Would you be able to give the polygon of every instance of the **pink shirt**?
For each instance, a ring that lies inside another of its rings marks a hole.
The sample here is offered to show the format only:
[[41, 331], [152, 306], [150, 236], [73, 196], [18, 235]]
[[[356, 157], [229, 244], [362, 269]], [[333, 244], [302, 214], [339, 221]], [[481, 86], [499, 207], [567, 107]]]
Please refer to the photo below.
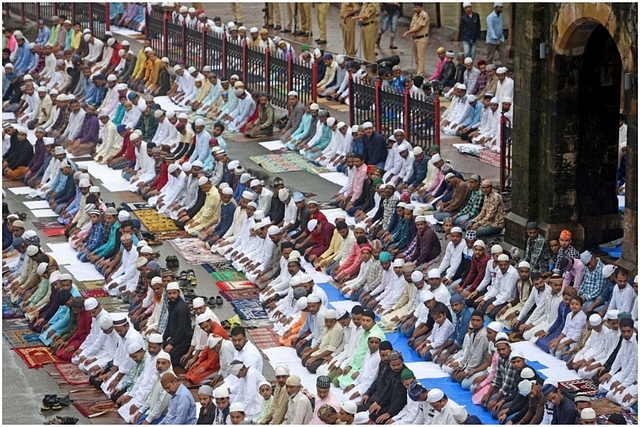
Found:
[[320, 420], [317, 415], [318, 410], [322, 405], [327, 404], [331, 406], [338, 412], [340, 411], [341, 405], [337, 398], [333, 395], [330, 391], [326, 399], [320, 399], [316, 396], [314, 416], [310, 421], [309, 424], [314, 425], [324, 425], [325, 423]]
[[584, 277], [585, 271], [585, 267], [581, 260], [576, 257], [573, 261], [573, 268], [570, 270], [565, 272], [563, 278], [563, 289], [571, 283], [571, 279], [573, 278], [573, 287], [578, 291], [582, 284]]
[[435, 71], [433, 75], [428, 78], [428, 81], [431, 81], [437, 79], [441, 73], [443, 65], [445, 62], [446, 57], [442, 57], [444, 58], [438, 60], [437, 66]]
[[355, 170], [355, 174], [351, 185], [349, 189], [345, 193], [346, 198], [351, 197], [351, 200], [354, 201], [358, 199], [362, 193], [364, 180], [366, 179], [367, 175], [367, 165], [363, 163], [360, 167]]

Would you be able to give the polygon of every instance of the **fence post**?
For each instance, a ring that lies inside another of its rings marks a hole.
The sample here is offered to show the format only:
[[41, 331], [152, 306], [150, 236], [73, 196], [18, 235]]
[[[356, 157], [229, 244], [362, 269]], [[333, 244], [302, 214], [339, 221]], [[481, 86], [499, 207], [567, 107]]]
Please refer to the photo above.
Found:
[[[92, 34], [94, 33], [93, 22], [93, 10], [92, 3], [90, 2], [88, 2], [88, 13], [89, 25], [89, 29], [90, 29]], [[53, 4], [55, 8], [56, 3], [53, 3]]]
[[409, 124], [410, 116], [409, 102], [410, 96], [410, 89], [407, 87], [405, 87], [404, 96], [404, 131], [406, 136], [405, 139], [409, 140], [411, 136], [410, 132], [410, 128]]
[[270, 91], [270, 49], [268, 45], [265, 51], [265, 93], [269, 93]]
[[[40, 5], [39, 3], [35, 3], [36, 22], [39, 22], [40, 18]], [[72, 21], [75, 22], [75, 21], [73, 13], [74, 7], [75, 7], [73, 3], [71, 3], [72, 17]]]
[[162, 39], [163, 43], [162, 44], [163, 50], [163, 54], [166, 56], [170, 55], [169, 54], [168, 35], [167, 24], [167, 20], [163, 18], [163, 34]]
[[[57, 15], [57, 2], [53, 2], [52, 5], [52, 13], [53, 15]], [[89, 10], [91, 10], [91, 4], [89, 1]]]
[[507, 122], [506, 116], [502, 112], [500, 119], [500, 180], [500, 192], [503, 193], [505, 185], [504, 184], [505, 173], [506, 159], [506, 152], [505, 154], [506, 149], [505, 134], [504, 130]]
[[353, 84], [353, 74], [349, 72], [348, 76], [349, 104], [349, 116], [350, 126], [353, 126], [355, 123], [355, 112]]
[[293, 90], [294, 90], [293, 85], [293, 56], [289, 54], [287, 56], [287, 93]]
[[242, 80], [245, 85], [245, 87], [247, 86], [248, 76], [248, 71], [249, 67], [247, 65], [247, 60], [248, 44], [246, 39], [243, 40], [242, 59], [242, 68], [241, 72], [242, 76]]
[[375, 85], [375, 128], [377, 132], [381, 132], [381, 114], [382, 116], [381, 107], [381, 80], [376, 78]]
[[24, 3], [20, 3], [21, 19], [21, 24], [24, 25], [26, 21], [25, 16], [25, 5]]
[[314, 61], [312, 68], [312, 80], [311, 84], [312, 84], [311, 90], [312, 96], [312, 100], [317, 103], [317, 89], [318, 71], [317, 66], [318, 68], [318, 63]]
[[439, 97], [436, 93], [434, 99], [434, 131], [435, 145], [440, 146], [440, 125], [439, 127], [440, 119], [440, 101]]
[[227, 35], [225, 31], [222, 36], [221, 60], [221, 68], [220, 77], [226, 76], [227, 74]]
[[110, 17], [110, 4], [109, 2], [105, 2], [105, 21], [106, 19], [105, 31], [110, 31], [110, 24], [111, 26]]
[[206, 52], [207, 48], [206, 44], [207, 38], [207, 32], [206, 27], [203, 27], [202, 36], [202, 59], [201, 68], [204, 68], [206, 64]]
[[[181, 34], [182, 36], [182, 50], [181, 48], [182, 56], [182, 60], [185, 65], [185, 68], [188, 68], [187, 59], [187, 49], [185, 48], [186, 42], [186, 20], [183, 21], [183, 22]], [[164, 20], [166, 23], [168, 20], [166, 16], [165, 15]]]

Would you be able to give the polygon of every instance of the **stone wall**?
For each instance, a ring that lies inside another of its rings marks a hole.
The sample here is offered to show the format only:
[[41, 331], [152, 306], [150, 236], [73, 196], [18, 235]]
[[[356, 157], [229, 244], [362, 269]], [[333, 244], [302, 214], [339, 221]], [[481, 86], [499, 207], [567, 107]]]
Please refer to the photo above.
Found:
[[[624, 90], [624, 73], [632, 73], [637, 81], [637, 4], [605, 3], [585, 4], [567, 3], [555, 4], [517, 3], [515, 17], [515, 116], [512, 211], [507, 218], [507, 241], [522, 248], [525, 240], [524, 224], [529, 220], [538, 220], [545, 236], [556, 236], [563, 227], [573, 231], [575, 244], [579, 249], [583, 249], [586, 229], [589, 247], [619, 235], [624, 228], [623, 258], [637, 264], [637, 84], [630, 90]], [[596, 131], [584, 128], [597, 121], [598, 104], [591, 111], [584, 101], [590, 101], [588, 88], [579, 85], [588, 79], [581, 67], [586, 46], [594, 30], [603, 27], [610, 34], [620, 57], [608, 62], [602, 59], [602, 69], [622, 69], [611, 81], [595, 79], [603, 98], [610, 100], [601, 106], [609, 117], [619, 98], [621, 111], [628, 115], [629, 119], [626, 207], [624, 227], [615, 206], [614, 194], [599, 188], [595, 195], [585, 196], [585, 170], [597, 175], [586, 182], [597, 182], [601, 174], [603, 182], [610, 179], [617, 152], [617, 131], [609, 121], [605, 136], [611, 133], [610, 142], [602, 141], [603, 135], [591, 135]], [[545, 59], [540, 59], [540, 45], [543, 41], [549, 48]], [[621, 82], [620, 94], [610, 92]]]

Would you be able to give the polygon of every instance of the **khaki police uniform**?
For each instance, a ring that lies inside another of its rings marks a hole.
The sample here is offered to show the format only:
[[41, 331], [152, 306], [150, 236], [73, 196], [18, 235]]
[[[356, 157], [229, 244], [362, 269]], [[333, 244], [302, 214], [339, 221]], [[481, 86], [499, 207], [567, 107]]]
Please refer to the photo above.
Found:
[[413, 53], [416, 63], [416, 75], [424, 76], [425, 56], [426, 55], [427, 43], [429, 32], [429, 28], [430, 20], [429, 15], [424, 9], [419, 13], [414, 13], [410, 26], [410, 31], [420, 26], [423, 26], [419, 32], [412, 34]]
[[316, 3], [317, 20], [320, 34], [320, 39], [326, 41], [327, 39], [326, 24], [326, 20], [329, 7], [330, 3], [328, 2], [321, 3]]
[[375, 62], [375, 40], [376, 42], [379, 23], [380, 5], [379, 3], [365, 2], [367, 3], [363, 3], [362, 10], [359, 15], [365, 17], [361, 22], [361, 44], [362, 42], [363, 55], [366, 61], [371, 62]]
[[341, 5], [340, 15], [341, 14], [340, 26], [342, 31], [344, 50], [344, 52], [347, 56], [354, 57], [356, 53], [356, 46], [355, 42], [356, 38], [355, 27], [355, 22], [352, 18], [358, 13], [358, 7], [356, 2], [343, 2]]

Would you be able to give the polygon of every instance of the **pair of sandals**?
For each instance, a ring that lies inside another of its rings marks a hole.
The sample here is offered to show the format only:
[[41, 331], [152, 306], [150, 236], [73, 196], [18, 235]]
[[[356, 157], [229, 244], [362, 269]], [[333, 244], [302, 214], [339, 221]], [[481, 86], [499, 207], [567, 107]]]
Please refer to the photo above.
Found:
[[222, 306], [224, 301], [222, 297], [219, 295], [215, 297], [210, 297], [207, 301], [207, 305], [211, 307], [211, 308], [215, 308], [217, 306]]
[[69, 406], [72, 402], [69, 396], [58, 397], [58, 396], [54, 394], [45, 395], [42, 401], [41, 410], [60, 410], [64, 406]]
[[186, 287], [190, 284], [193, 288], [197, 286], [197, 278], [194, 270], [190, 269], [191, 270], [181, 271], [179, 277], [180, 284], [182, 287]]

